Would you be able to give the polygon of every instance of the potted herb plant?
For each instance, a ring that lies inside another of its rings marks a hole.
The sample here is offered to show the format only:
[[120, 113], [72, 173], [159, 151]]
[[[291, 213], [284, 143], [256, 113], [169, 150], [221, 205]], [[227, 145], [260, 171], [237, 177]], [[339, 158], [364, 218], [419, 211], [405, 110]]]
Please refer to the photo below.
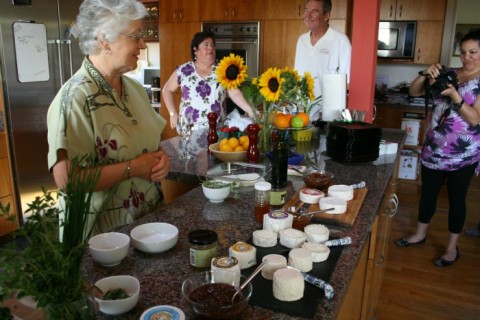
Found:
[[[57, 198], [50, 192], [42, 188], [44, 194], [37, 198], [30, 204], [27, 212], [32, 212], [23, 226], [13, 237], [24, 237], [28, 244], [24, 250], [17, 250], [16, 241], [12, 241], [9, 245], [0, 251], [0, 301], [15, 294], [17, 298], [32, 296], [38, 307], [43, 309], [46, 319], [95, 319], [95, 313], [89, 287], [85, 282], [80, 270], [80, 265], [96, 220], [103, 209], [96, 213], [91, 212], [91, 204], [92, 194], [100, 176], [99, 166], [89, 166], [91, 170], [78, 171], [80, 164], [92, 163], [85, 156], [81, 159], [73, 159], [68, 174], [68, 181], [64, 189], [58, 191]], [[9, 215], [9, 205], [5, 206], [0, 204], [0, 215]], [[62, 200], [64, 204], [60, 206], [57, 200]]]

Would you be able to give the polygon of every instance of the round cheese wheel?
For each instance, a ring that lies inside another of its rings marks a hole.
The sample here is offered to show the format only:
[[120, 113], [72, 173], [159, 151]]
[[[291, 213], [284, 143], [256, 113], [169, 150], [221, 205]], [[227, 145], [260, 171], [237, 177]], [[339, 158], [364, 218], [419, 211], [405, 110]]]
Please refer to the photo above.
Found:
[[280, 244], [288, 248], [299, 248], [305, 242], [306, 238], [305, 233], [299, 230], [298, 230], [290, 228], [280, 231]]
[[283, 211], [279, 210], [274, 210], [264, 215], [263, 229], [272, 231], [277, 233], [285, 229], [292, 228], [293, 220], [293, 215]]
[[270, 230], [257, 230], [253, 232], [253, 243], [255, 246], [262, 247], [272, 247], [276, 245], [278, 236], [277, 233], [274, 232]]
[[292, 269], [287, 268], [283, 268], [276, 271], [273, 275], [273, 285], [272, 283], [273, 294], [276, 299], [283, 301], [294, 301], [298, 300], [302, 298], [304, 294], [304, 289], [305, 285], [303, 277], [299, 271]]
[[234, 257], [238, 260], [238, 264], [241, 269], [245, 269], [250, 267], [256, 264], [256, 248], [248, 243], [242, 242], [238, 242], [229, 248], [229, 256]]
[[310, 204], [316, 204], [321, 199], [319, 198], [325, 197], [325, 196], [324, 192], [320, 191], [320, 190], [308, 188], [305, 188], [299, 191], [299, 198], [302, 202]]
[[324, 210], [327, 209], [332, 208], [334, 209], [325, 213], [329, 214], [342, 214], [346, 212], [347, 208], [347, 201], [344, 199], [336, 197], [324, 197], [326, 198], [321, 198], [319, 202], [319, 206], [320, 210]]
[[353, 199], [354, 194], [354, 190], [352, 186], [346, 185], [333, 185], [328, 188], [328, 196], [331, 197], [337, 197], [343, 199], [347, 201]]
[[319, 243], [327, 241], [329, 238], [329, 230], [326, 226], [319, 224], [312, 224], [305, 226], [304, 230], [306, 237], [306, 241], [314, 243]]
[[311, 252], [313, 262], [322, 262], [328, 259], [329, 254], [330, 252], [330, 248], [323, 244], [317, 243], [305, 242], [301, 247], [306, 249]]
[[311, 271], [313, 267], [313, 262], [312, 255], [310, 251], [304, 248], [295, 248], [290, 251], [288, 257], [288, 265], [297, 269], [301, 271], [306, 272]]
[[240, 285], [240, 277], [241, 273], [238, 261], [235, 257], [225, 257], [217, 257], [212, 259], [211, 266], [211, 270], [215, 277], [215, 281], [218, 282], [230, 284], [237, 287]]
[[277, 254], [270, 254], [263, 257], [262, 261], [267, 260], [269, 261], [263, 267], [261, 272], [263, 277], [269, 280], [273, 280], [273, 273], [279, 269], [286, 268], [287, 266], [287, 260], [284, 256]]

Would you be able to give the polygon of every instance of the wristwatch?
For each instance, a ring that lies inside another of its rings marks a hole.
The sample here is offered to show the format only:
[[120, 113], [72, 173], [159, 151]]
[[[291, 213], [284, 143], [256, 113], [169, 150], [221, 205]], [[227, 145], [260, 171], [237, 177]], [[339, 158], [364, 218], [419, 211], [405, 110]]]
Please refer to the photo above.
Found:
[[462, 98], [461, 102], [457, 103], [453, 103], [452, 108], [455, 112], [458, 112], [463, 105], [464, 104], [464, 100]]

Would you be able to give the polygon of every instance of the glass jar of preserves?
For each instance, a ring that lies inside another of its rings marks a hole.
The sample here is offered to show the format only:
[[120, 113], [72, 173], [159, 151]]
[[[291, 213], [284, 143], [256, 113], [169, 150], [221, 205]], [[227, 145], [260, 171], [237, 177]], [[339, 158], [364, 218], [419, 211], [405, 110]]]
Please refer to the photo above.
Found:
[[188, 237], [190, 245], [190, 265], [196, 268], [202, 269], [206, 269], [210, 267], [211, 262], [213, 258], [217, 256], [218, 247], [217, 245], [218, 237], [217, 233], [211, 230], [199, 229], [200, 230], [195, 230], [189, 233]]
[[260, 223], [263, 223], [263, 216], [270, 211], [270, 196], [271, 184], [268, 182], [261, 181], [256, 183], [255, 183], [254, 187], [255, 191], [254, 200], [255, 198], [255, 205], [254, 209], [255, 215], [255, 220]]

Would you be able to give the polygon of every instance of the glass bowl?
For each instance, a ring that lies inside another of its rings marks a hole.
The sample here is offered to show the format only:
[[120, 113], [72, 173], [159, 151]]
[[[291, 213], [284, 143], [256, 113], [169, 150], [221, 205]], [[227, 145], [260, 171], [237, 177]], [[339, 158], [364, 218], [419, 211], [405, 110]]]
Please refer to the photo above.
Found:
[[307, 187], [319, 190], [326, 192], [328, 188], [331, 184], [333, 179], [333, 174], [329, 172], [325, 171], [308, 171], [303, 177], [304, 182]]

